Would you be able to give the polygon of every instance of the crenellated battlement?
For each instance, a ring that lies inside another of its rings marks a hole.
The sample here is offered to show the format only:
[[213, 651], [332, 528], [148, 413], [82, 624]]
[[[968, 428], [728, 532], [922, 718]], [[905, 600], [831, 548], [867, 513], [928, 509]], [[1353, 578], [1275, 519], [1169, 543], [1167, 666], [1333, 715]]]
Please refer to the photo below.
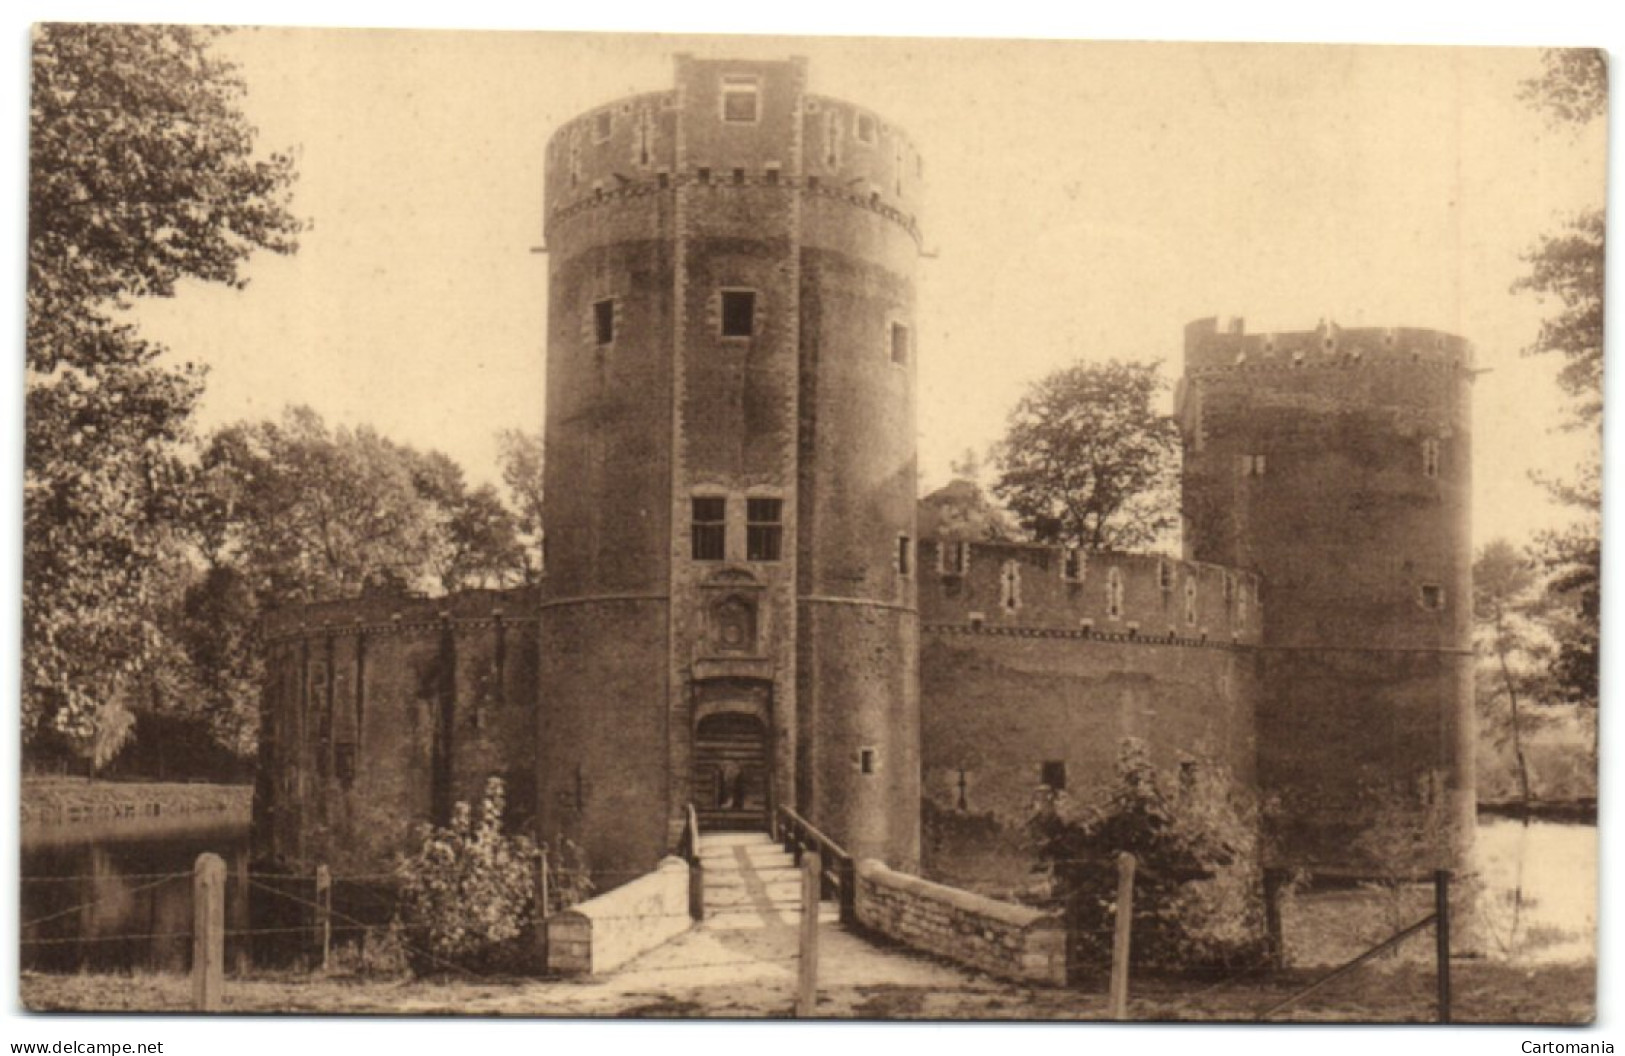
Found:
[[1326, 320], [1312, 330], [1246, 334], [1243, 320], [1211, 317], [1190, 322], [1185, 328], [1185, 373], [1192, 378], [1215, 373], [1268, 373], [1278, 371], [1395, 367], [1472, 372], [1474, 361], [1472, 344], [1460, 336], [1426, 328], [1380, 327], [1343, 328]]
[[956, 625], [979, 630], [1193, 644], [1257, 644], [1263, 623], [1258, 576], [1218, 565], [1151, 554], [1073, 550], [1052, 545], [982, 541], [922, 540], [919, 549], [919, 601], [921, 624], [939, 628]]
[[548, 225], [620, 203], [685, 188], [718, 195], [717, 208], [728, 208], [729, 192], [782, 189], [871, 211], [902, 226], [918, 241], [924, 186], [924, 160], [908, 135], [873, 111], [837, 99], [804, 93], [804, 64], [700, 60], [678, 56], [679, 89], [627, 96], [588, 111], [561, 126], [547, 142], [544, 195]]

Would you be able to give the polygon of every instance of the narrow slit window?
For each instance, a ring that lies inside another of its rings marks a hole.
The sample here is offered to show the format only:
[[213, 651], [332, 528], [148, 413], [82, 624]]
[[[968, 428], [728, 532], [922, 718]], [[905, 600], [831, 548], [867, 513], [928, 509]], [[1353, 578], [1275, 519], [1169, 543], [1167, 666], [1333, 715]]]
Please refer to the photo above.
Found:
[[1428, 438], [1422, 442], [1422, 459], [1424, 476], [1431, 478], [1438, 478], [1440, 469], [1440, 442], [1434, 438]]
[[891, 326], [890, 340], [891, 360], [893, 364], [903, 366], [909, 363], [911, 350], [909, 329], [906, 325], [894, 322]]
[[760, 83], [753, 77], [729, 76], [722, 79], [722, 112], [723, 120], [730, 123], [753, 123], [758, 120]]
[[611, 137], [613, 126], [613, 111], [606, 110], [596, 115], [594, 133], [595, 141], [601, 142]]
[[748, 337], [753, 335], [755, 324], [755, 294], [751, 291], [729, 290], [721, 293], [721, 336], [726, 337]]
[[694, 560], [718, 561], [724, 559], [726, 554], [726, 498], [706, 496], [692, 498], [692, 519], [691, 552]]
[[783, 500], [776, 498], [748, 498], [747, 503], [747, 559], [753, 561], [777, 561], [781, 559], [783, 526], [782, 521]]
[[1123, 613], [1123, 603], [1124, 589], [1121, 571], [1113, 567], [1108, 574], [1106, 584], [1106, 612], [1108, 617], [1112, 619], [1120, 619]]
[[864, 747], [859, 749], [859, 764], [860, 772], [865, 775], [873, 775], [876, 771], [876, 749], [872, 747]]
[[1062, 568], [1062, 577], [1064, 581], [1071, 583], [1082, 583], [1085, 577], [1085, 560], [1084, 553], [1080, 547], [1074, 546], [1069, 546], [1063, 551]]
[[1188, 576], [1184, 582], [1184, 609], [1185, 621], [1187, 625], [1194, 626], [1198, 621], [1198, 584], [1194, 576]]
[[856, 125], [856, 137], [860, 142], [873, 143], [875, 138], [875, 123], [873, 117], [866, 114], [858, 114]]
[[964, 575], [968, 567], [969, 543], [964, 541], [941, 541], [939, 545], [939, 563], [941, 572], [948, 575]]
[[613, 342], [615, 334], [615, 307], [613, 299], [605, 299], [593, 303], [594, 330], [596, 343], [600, 345], [606, 345]]
[[912, 574], [913, 555], [912, 550], [912, 539], [906, 535], [899, 535], [897, 539], [896, 560], [896, 566], [899, 574], [905, 576]]

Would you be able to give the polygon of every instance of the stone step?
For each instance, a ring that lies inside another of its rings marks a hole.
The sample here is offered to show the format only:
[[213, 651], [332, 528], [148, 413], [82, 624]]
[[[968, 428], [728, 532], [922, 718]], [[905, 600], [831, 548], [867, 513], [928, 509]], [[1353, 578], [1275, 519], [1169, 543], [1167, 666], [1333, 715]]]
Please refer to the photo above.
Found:
[[799, 884], [800, 870], [786, 863], [781, 865], [743, 869], [736, 866], [732, 868], [718, 868], [707, 866], [703, 871], [703, 881], [707, 887], [736, 887], [745, 886], [751, 877], [768, 884], [790, 882]]
[[756, 831], [742, 832], [719, 831], [699, 834], [699, 846], [702, 851], [709, 847], [729, 847], [742, 845], [747, 846], [772, 843], [773, 839], [768, 833]]
[[791, 855], [776, 844], [764, 844], [755, 846], [732, 846], [720, 848], [701, 848], [699, 856], [702, 866], [707, 867], [719, 866], [726, 867], [730, 864], [738, 862], [741, 852], [746, 860], [752, 863], [770, 866], [783, 864], [792, 860]]
[[801, 891], [799, 879], [765, 884], [761, 889], [753, 885], [709, 885], [705, 888], [704, 897], [706, 906], [741, 905], [751, 905], [757, 899], [765, 897], [769, 902], [799, 905]]
[[[703, 923], [704, 927], [717, 930], [758, 930], [773, 926], [784, 927], [798, 927], [801, 922], [801, 912], [799, 906], [774, 907], [772, 914], [765, 914], [757, 910], [732, 908], [720, 910], [714, 913], [708, 907]], [[821, 902], [819, 908], [818, 919], [820, 923], [834, 924], [839, 922], [839, 907], [835, 903]]]

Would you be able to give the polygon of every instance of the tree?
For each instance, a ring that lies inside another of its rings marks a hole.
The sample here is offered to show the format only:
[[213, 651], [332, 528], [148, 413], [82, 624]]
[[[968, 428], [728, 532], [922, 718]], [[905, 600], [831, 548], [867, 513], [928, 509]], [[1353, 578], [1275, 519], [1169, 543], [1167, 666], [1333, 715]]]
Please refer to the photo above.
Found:
[[436, 526], [433, 509], [419, 488], [424, 463], [368, 427], [331, 429], [309, 407], [291, 407], [280, 422], [241, 423], [216, 431], [203, 451], [202, 466], [217, 523], [202, 529], [209, 547], [247, 574], [260, 605], [357, 596], [367, 588], [422, 586], [431, 578]]
[[[1570, 427], [1601, 431], [1606, 223], [1602, 206], [1569, 217], [1558, 234], [1545, 236], [1524, 258], [1531, 268], [1512, 288], [1558, 301], [1558, 313], [1544, 322], [1534, 343], [1523, 351], [1526, 355], [1558, 355], [1564, 362], [1556, 380], [1572, 401]], [[1581, 466], [1578, 480], [1541, 480], [1555, 498], [1579, 513], [1575, 523], [1563, 530], [1542, 533], [1539, 545], [1553, 604], [1552, 626], [1558, 649], [1551, 669], [1558, 698], [1593, 708], [1598, 704], [1598, 649], [1600, 609], [1601, 517], [1600, 465], [1595, 456]], [[1522, 98], [1544, 111], [1552, 125], [1578, 131], [1607, 112], [1606, 55], [1595, 49], [1547, 49], [1543, 54], [1544, 74], [1523, 84]]]
[[[1492, 541], [1481, 550], [1473, 567], [1474, 617], [1480, 629], [1478, 652], [1494, 664], [1493, 691], [1481, 703], [1481, 709], [1491, 720], [1490, 726], [1511, 746], [1521, 800], [1526, 811], [1533, 799], [1529, 767], [1524, 748], [1525, 730], [1524, 703], [1539, 699], [1544, 681], [1541, 668], [1550, 660], [1550, 647], [1541, 625], [1545, 595], [1536, 562], [1504, 539]], [[1506, 704], [1504, 720], [1492, 709], [1495, 697], [1504, 697]]]
[[509, 429], [501, 431], [498, 436], [502, 477], [514, 509], [523, 565], [523, 582], [534, 583], [544, 571], [543, 487], [544, 446], [542, 434]]
[[1147, 545], [1178, 523], [1173, 490], [1178, 433], [1173, 419], [1154, 410], [1152, 400], [1163, 388], [1156, 363], [1079, 363], [1055, 372], [1031, 386], [1009, 417], [1006, 436], [994, 453], [999, 475], [993, 489], [1032, 537], [1041, 542], [1065, 542], [1091, 549], [1124, 549]]
[[161, 569], [171, 557], [190, 479], [181, 454], [202, 380], [200, 370], [160, 366], [161, 349], [116, 316], [136, 296], [170, 296], [185, 277], [242, 286], [241, 264], [258, 248], [291, 253], [300, 226], [286, 207], [294, 170], [288, 156], [254, 157], [254, 132], [237, 107], [244, 88], [232, 67], [209, 53], [219, 30], [121, 25], [43, 25], [35, 31], [30, 119], [30, 168], [26, 348], [28, 417], [24, 477], [24, 674], [22, 721], [26, 741], [57, 737], [79, 745], [97, 741], [99, 712], [156, 669], [165, 644], [157, 622]]
[[434, 526], [428, 560], [441, 588], [448, 592], [474, 587], [504, 587], [511, 581], [526, 581], [527, 561], [518, 533], [518, 521], [491, 484], [469, 490], [461, 467], [438, 450], [421, 453], [408, 448], [400, 451], [412, 469], [413, 480], [419, 494], [430, 505]]

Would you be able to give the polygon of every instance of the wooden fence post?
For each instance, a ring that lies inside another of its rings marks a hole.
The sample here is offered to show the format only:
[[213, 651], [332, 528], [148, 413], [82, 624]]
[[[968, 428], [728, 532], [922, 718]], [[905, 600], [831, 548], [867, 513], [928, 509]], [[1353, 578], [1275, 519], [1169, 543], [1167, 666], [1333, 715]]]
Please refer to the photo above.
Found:
[[796, 1013], [797, 1018], [811, 1018], [816, 1015], [818, 952], [818, 926], [821, 880], [821, 856], [817, 848], [805, 850], [802, 856], [802, 874], [800, 951]]
[[1118, 884], [1109, 996], [1109, 1010], [1111, 1018], [1122, 1021], [1128, 1019], [1128, 982], [1130, 958], [1133, 900], [1133, 887], [1136, 864], [1134, 855], [1124, 851], [1118, 855]]
[[544, 922], [550, 915], [550, 888], [549, 857], [547, 847], [542, 847], [539, 852], [536, 877], [535, 914], [538, 922]]
[[1263, 885], [1265, 920], [1269, 962], [1271, 967], [1276, 970], [1284, 969], [1284, 935], [1281, 914], [1280, 898], [1284, 880], [1283, 870], [1268, 867], [1263, 874]]
[[213, 853], [202, 853], [196, 860], [194, 869], [193, 898], [194, 919], [193, 930], [192, 973], [193, 1006], [195, 1011], [212, 1012], [222, 1009], [224, 950], [224, 914], [226, 867], [221, 857]]
[[1438, 1022], [1447, 1024], [1451, 1022], [1450, 937], [1450, 871], [1438, 869], [1435, 873], [1435, 917], [1437, 980], [1437, 1016]]
[[315, 877], [316, 922], [321, 950], [321, 972], [326, 973], [330, 966], [332, 902], [332, 881], [329, 867], [324, 863], [317, 866]]

